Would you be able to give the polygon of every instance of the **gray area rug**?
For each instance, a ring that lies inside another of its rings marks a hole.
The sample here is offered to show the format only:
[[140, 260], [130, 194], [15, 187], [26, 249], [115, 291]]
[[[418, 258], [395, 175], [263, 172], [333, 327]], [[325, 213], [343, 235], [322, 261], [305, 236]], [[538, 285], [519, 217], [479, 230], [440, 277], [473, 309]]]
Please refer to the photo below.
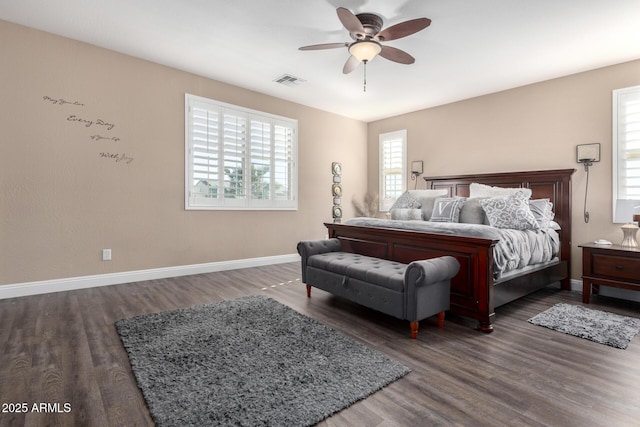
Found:
[[599, 343], [626, 350], [630, 341], [640, 330], [640, 319], [620, 315], [603, 311], [591, 309], [576, 305], [560, 303], [529, 319], [528, 322]]
[[129, 357], [134, 374], [156, 424], [160, 426], [301, 426], [312, 425], [364, 398], [410, 372], [404, 365], [272, 299], [262, 296], [251, 296], [206, 305], [134, 317], [117, 321], [116, 326]]

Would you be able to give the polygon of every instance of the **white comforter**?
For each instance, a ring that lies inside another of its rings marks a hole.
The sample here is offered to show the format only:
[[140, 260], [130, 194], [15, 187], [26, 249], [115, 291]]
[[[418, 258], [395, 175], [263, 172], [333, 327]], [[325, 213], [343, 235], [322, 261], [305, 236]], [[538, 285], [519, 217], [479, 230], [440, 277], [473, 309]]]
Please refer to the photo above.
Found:
[[458, 223], [448, 223], [425, 221], [412, 221], [390, 220], [374, 218], [352, 218], [344, 224], [363, 226], [389, 228], [395, 228], [440, 234], [457, 235], [490, 239], [499, 241], [494, 248], [494, 276], [497, 280], [504, 273], [528, 266], [550, 261], [559, 253], [560, 242], [558, 233], [553, 228], [542, 231], [503, 229], [495, 228], [487, 225]]

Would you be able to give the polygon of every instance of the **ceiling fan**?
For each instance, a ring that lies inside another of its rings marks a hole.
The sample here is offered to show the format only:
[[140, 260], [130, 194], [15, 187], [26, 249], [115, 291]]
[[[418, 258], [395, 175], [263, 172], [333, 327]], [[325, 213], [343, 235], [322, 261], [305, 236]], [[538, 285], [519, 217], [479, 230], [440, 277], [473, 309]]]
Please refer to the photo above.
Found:
[[346, 8], [338, 7], [337, 14], [339, 19], [354, 41], [352, 42], [319, 44], [301, 47], [298, 50], [320, 50], [347, 47], [350, 55], [343, 68], [343, 73], [347, 74], [353, 71], [361, 62], [365, 64], [370, 61], [378, 55], [388, 60], [403, 64], [411, 64], [415, 62], [415, 58], [402, 50], [389, 46], [385, 46], [380, 43], [408, 36], [422, 30], [431, 24], [431, 20], [426, 18], [414, 19], [402, 22], [382, 30], [383, 20], [380, 16], [372, 13], [362, 13], [355, 15]]

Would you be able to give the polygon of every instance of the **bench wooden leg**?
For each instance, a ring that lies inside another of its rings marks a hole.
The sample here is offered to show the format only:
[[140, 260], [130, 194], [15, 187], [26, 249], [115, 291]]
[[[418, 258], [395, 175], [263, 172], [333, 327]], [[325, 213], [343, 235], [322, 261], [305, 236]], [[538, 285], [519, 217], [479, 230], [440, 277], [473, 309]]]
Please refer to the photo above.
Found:
[[310, 298], [311, 294], [311, 285], [306, 284], [308, 285], [306, 285], [307, 297]]
[[411, 321], [410, 323], [411, 333], [411, 338], [413, 339], [417, 339], [417, 337], [419, 322], [415, 321]]
[[[419, 322], [415, 321], [411, 321], [410, 323], [411, 333], [411, 338], [413, 339], [417, 339], [418, 328], [419, 326]], [[438, 312], [437, 318], [438, 316], [438, 327], [440, 328], [444, 328], [445, 312], [443, 311], [439, 313]]]

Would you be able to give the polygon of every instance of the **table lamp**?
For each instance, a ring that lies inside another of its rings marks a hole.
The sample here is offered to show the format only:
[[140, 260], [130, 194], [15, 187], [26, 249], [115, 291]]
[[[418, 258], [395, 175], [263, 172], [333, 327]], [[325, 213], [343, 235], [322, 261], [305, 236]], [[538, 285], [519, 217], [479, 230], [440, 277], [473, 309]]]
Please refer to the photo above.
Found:
[[640, 220], [640, 200], [632, 199], [618, 199], [616, 202], [616, 208], [614, 222], [617, 223], [625, 223], [621, 228], [623, 233], [623, 240], [620, 246], [631, 247], [639, 247], [636, 236], [639, 226], [631, 222]]

